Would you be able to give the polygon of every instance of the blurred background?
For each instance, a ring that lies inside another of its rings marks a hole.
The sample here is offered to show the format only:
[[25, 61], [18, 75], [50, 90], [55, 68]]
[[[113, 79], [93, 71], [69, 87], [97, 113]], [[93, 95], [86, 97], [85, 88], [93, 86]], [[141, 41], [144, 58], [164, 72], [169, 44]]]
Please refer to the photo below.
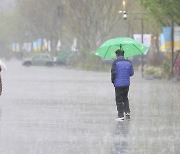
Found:
[[143, 43], [149, 47], [149, 51], [145, 54], [141, 56], [136, 56], [131, 59], [133, 62], [135, 67], [141, 71], [142, 76], [161, 78], [175, 78], [179, 79], [180, 73], [179, 55], [180, 45], [180, 10], [179, 12], [180, 3], [177, 1], [165, 0], [156, 1], [140, 0], [92, 0], [90, 1], [84, 0], [6, 0], [0, 0], [0, 58], [3, 59], [10, 60], [15, 58], [22, 61], [26, 58], [28, 58], [40, 53], [46, 53], [53, 57], [56, 62], [61, 65], [67, 65], [71, 67], [76, 67], [91, 70], [108, 70], [112, 60], [102, 60], [94, 55], [95, 50], [105, 41], [108, 39], [116, 37], [131, 37]]
[[[1, 73], [2, 85], [2, 94], [0, 97], [0, 154], [127, 154], [180, 154], [180, 88], [179, 84], [180, 78], [180, 0], [0, 0], [0, 65], [8, 68], [5, 72], [3, 69]], [[133, 63], [135, 70], [135, 74], [132, 78], [129, 94], [131, 113], [131, 119], [118, 123], [114, 120], [117, 116], [115, 101], [114, 88], [110, 80], [110, 70], [113, 59], [102, 59], [95, 55], [95, 51], [105, 41], [116, 37], [130, 37], [144, 44], [149, 47], [148, 51], [142, 55], [131, 57], [129, 58]], [[30, 67], [32, 64], [39, 67]]]

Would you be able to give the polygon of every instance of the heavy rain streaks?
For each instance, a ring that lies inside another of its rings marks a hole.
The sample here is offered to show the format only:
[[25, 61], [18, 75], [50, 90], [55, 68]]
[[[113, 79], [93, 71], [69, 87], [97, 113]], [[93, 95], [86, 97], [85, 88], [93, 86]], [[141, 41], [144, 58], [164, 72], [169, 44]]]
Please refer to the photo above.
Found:
[[149, 80], [140, 79], [138, 72], [132, 80], [132, 85], [130, 91], [131, 121], [126, 120], [122, 122], [115, 121], [116, 114], [114, 95], [114, 90], [109, 80], [109, 73], [103, 72], [99, 72], [85, 71], [55, 67], [54, 68], [44, 67], [34, 67], [26, 68], [16, 61], [7, 62], [8, 71], [3, 73], [4, 90], [1, 99], [1, 115], [0, 119], [1, 139], [1, 154], [8, 154], [14, 153], [21, 154], [39, 153], [48, 154], [54, 154], [61, 153], [65, 154], [76, 153], [85, 153], [89, 154], [94, 153], [108, 154], [127, 153], [177, 153], [180, 151], [179, 146], [179, 114], [179, 83], [171, 81]]
[[[0, 0], [0, 127], [0, 154], [180, 154], [180, 50], [180, 4], [178, 0], [152, 1], [142, 0], [28, 0]], [[128, 97], [130, 104], [130, 110], [128, 106]]]

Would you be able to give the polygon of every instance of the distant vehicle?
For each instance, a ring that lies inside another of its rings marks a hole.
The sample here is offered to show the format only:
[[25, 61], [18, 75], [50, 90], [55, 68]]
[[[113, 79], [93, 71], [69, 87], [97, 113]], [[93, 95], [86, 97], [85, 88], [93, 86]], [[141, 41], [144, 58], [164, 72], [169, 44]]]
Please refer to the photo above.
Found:
[[54, 61], [52, 57], [48, 54], [36, 54], [36, 55], [31, 58], [32, 59], [26, 60], [23, 62], [23, 65], [28, 67], [29, 66], [53, 66], [54, 65]]

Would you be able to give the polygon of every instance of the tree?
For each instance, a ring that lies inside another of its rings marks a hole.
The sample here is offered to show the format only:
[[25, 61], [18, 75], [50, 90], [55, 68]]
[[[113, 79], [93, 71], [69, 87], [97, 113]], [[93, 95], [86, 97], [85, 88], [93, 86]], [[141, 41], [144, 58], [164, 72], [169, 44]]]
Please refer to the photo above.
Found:
[[0, 54], [1, 56], [5, 56], [7, 57], [10, 53], [9, 54], [10, 48], [10, 44], [15, 41], [18, 42], [21, 40], [18, 38], [22, 37], [20, 36], [21, 32], [22, 29], [20, 29], [18, 28], [18, 24], [20, 20], [20, 18], [18, 14], [13, 10], [8, 10], [8, 11], [3, 10], [0, 15], [1, 22], [0, 23]]
[[27, 27], [27, 31], [31, 32], [33, 37], [36, 38], [42, 37], [50, 38], [53, 34], [53, 37], [56, 33], [57, 28], [56, 25], [57, 25], [54, 20], [55, 20], [56, 16], [56, 5], [58, 0], [53, 0], [50, 2], [47, 0], [38, 0], [40, 1], [32, 0], [28, 0], [30, 1], [24, 0], [18, 0], [18, 1], [17, 5], [19, 14], [21, 14], [24, 19], [26, 19], [27, 22], [29, 26]]
[[179, 0], [150, 0], [152, 1], [146, 0], [141, 0], [141, 4], [150, 12], [152, 13], [157, 20], [158, 21], [162, 24], [165, 25], [169, 25], [171, 22], [173, 16], [173, 18], [175, 23], [179, 25], [180, 23], [180, 9], [179, 11], [180, 5]]
[[85, 0], [68, 0], [67, 3], [67, 24], [68, 28], [73, 35], [78, 38], [83, 50], [88, 50], [92, 51], [96, 49], [98, 41], [102, 42], [111, 37], [118, 37], [124, 35], [125, 35], [125, 30], [121, 28], [124, 28], [119, 24], [124, 22], [120, 19], [122, 19], [118, 13], [119, 8], [119, 4], [116, 0], [112, 0], [110, 3], [109, 0], [93, 0], [89, 1]]
[[10, 10], [12, 11], [5, 11], [1, 13], [0, 18], [1, 19], [0, 26], [0, 32], [1, 38], [2, 38], [8, 42], [15, 41], [19, 41], [21, 36], [20, 35], [22, 31], [22, 29], [19, 29], [18, 25], [19, 25], [21, 18], [14, 10]]
[[53, 51], [55, 51], [56, 45], [59, 38], [62, 33], [61, 32], [59, 29], [61, 22], [61, 16], [60, 15], [62, 10], [61, 7], [64, 3], [64, 1], [54, 0], [28, 0], [17, 0], [17, 9], [19, 14], [23, 17], [27, 24], [26, 31], [25, 29], [24, 33], [28, 33], [30, 35], [31, 41], [36, 40], [34, 39], [45, 38], [51, 40], [51, 47]]

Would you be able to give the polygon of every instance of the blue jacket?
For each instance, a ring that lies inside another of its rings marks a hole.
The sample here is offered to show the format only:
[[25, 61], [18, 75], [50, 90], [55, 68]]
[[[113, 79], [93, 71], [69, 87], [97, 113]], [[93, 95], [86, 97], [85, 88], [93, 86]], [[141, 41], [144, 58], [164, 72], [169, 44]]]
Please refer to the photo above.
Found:
[[111, 72], [111, 77], [112, 83], [113, 83], [115, 87], [125, 87], [130, 85], [130, 75], [131, 77], [134, 73], [133, 67], [131, 62], [128, 60], [124, 59], [124, 57], [123, 56], [119, 56], [116, 60], [115, 59], [112, 65]]

